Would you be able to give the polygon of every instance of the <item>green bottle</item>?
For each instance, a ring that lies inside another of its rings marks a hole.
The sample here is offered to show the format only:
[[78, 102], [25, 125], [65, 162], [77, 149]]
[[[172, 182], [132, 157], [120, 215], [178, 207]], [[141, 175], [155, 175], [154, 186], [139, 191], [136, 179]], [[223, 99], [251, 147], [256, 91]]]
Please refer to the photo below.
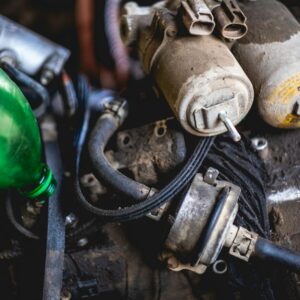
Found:
[[29, 104], [24, 95], [16, 85], [6, 74], [1, 68], [0, 70], [0, 189], [18, 189], [21, 194], [30, 199], [36, 199], [42, 202], [55, 192], [55, 180], [49, 167], [42, 163], [42, 146], [38, 124]]

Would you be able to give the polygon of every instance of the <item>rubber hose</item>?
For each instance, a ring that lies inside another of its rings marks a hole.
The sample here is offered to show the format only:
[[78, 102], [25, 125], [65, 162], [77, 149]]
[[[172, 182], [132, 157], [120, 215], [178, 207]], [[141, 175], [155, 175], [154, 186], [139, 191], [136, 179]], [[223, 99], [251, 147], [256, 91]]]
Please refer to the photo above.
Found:
[[296, 273], [300, 273], [300, 254], [296, 252], [275, 244], [268, 240], [259, 237], [256, 243], [254, 255], [259, 258], [265, 261], [272, 263], [278, 264], [289, 269], [290, 270]]
[[[117, 222], [134, 220], [142, 217], [154, 210], [158, 208], [165, 203], [172, 200], [193, 178], [196, 174], [214, 141], [214, 137], [200, 139], [198, 144], [194, 152], [186, 164], [172, 182], [160, 192], [140, 203], [126, 208], [115, 210], [107, 210], [95, 207], [86, 199], [81, 189], [79, 178], [80, 164], [82, 152], [88, 131], [88, 127], [91, 115], [90, 107], [85, 106], [84, 109], [85, 112], [75, 140], [76, 153], [74, 186], [77, 199], [81, 206], [91, 213], [107, 221]], [[84, 89], [86, 90], [83, 103], [88, 103], [88, 89]]]
[[6, 210], [7, 216], [9, 220], [16, 230], [21, 234], [26, 237], [30, 239], [39, 240], [39, 237], [30, 231], [19, 223], [17, 221], [14, 214], [12, 204], [10, 195], [9, 194], [6, 198]]
[[45, 87], [44, 87], [36, 81], [24, 73], [12, 66], [4, 62], [1, 66], [6, 73], [10, 76], [12, 80], [16, 82], [17, 85], [21, 84], [34, 91], [39, 97], [41, 101], [41, 104], [36, 108], [33, 111], [36, 118], [41, 118], [39, 117], [43, 116], [47, 109], [50, 104], [50, 97], [48, 92]]
[[129, 74], [130, 68], [129, 59], [124, 45], [121, 38], [119, 24], [119, 19], [121, 0], [106, 0], [105, 3], [104, 19], [105, 25], [106, 34], [110, 50], [114, 60], [116, 67], [116, 71], [119, 79], [123, 82], [127, 80]]
[[104, 151], [107, 144], [112, 135], [116, 132], [119, 127], [119, 122], [118, 117], [110, 113], [104, 113], [98, 120], [92, 132], [89, 142], [89, 154], [90, 158], [93, 168], [94, 173], [98, 180], [102, 180], [107, 184], [122, 193], [136, 200], [144, 200], [149, 194], [151, 189], [143, 184], [137, 182], [124, 175], [120, 172], [112, 168], [105, 155]]
[[164, 188], [159, 192], [144, 201], [125, 208], [114, 210], [107, 210], [96, 207], [87, 201], [82, 192], [78, 178], [79, 168], [76, 171], [75, 189], [77, 193], [77, 200], [86, 210], [95, 215], [102, 218], [103, 220], [113, 222], [123, 222], [137, 219], [143, 217], [147, 214], [173, 199], [178, 193], [182, 191], [187, 184], [194, 178], [203, 162], [214, 141], [214, 137], [207, 138], [199, 138], [199, 142], [196, 148], [186, 164], [172, 181]]

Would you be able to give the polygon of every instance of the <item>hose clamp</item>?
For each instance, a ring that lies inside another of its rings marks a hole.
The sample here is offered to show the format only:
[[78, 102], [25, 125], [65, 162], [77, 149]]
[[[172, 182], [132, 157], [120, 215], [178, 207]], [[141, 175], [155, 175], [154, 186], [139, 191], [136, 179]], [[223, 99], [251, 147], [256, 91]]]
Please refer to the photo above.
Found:
[[112, 114], [113, 116], [117, 117], [119, 122], [119, 126], [122, 125], [126, 118], [128, 114], [128, 104], [127, 100], [120, 98], [118, 98], [105, 105], [105, 111], [104, 113]]

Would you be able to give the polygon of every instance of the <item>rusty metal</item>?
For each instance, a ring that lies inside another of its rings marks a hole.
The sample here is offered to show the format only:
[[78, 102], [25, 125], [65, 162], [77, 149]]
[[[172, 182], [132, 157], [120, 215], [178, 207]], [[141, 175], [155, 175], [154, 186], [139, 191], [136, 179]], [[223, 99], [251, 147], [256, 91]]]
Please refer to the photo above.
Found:
[[183, 162], [186, 156], [186, 148], [183, 134], [172, 128], [172, 119], [164, 120], [138, 128], [124, 131], [118, 133], [116, 143], [118, 148], [114, 151], [109, 151], [105, 153], [112, 166], [116, 169], [126, 169], [130, 171], [136, 181], [151, 186], [158, 183], [160, 175], [165, 174], [173, 170], [181, 163]]
[[[179, 299], [189, 299], [196, 300], [193, 294], [193, 288], [186, 279], [185, 274], [178, 274], [161, 268], [149, 262], [148, 257], [153, 257], [153, 251], [156, 246], [155, 241], [156, 237], [153, 230], [149, 231], [141, 226], [134, 226], [126, 229], [126, 226], [110, 223], [112, 224], [104, 224], [101, 228], [95, 235], [96, 244], [88, 250], [76, 250], [66, 254], [65, 259], [65, 267], [64, 290], [70, 291], [73, 295], [72, 299], [81, 299], [78, 293], [78, 283], [84, 280], [96, 280], [97, 284], [98, 298], [111, 299], [143, 299], [147, 300], [160, 299], [168, 300]], [[180, 286], [180, 289], [174, 288], [174, 286]], [[141, 251], [140, 247], [145, 250]]]
[[94, 203], [97, 203], [101, 197], [105, 195], [107, 192], [107, 188], [98, 180], [97, 179], [94, 174], [90, 173], [86, 174], [85, 174], [81, 177], [80, 181], [83, 188], [88, 195], [90, 200]]

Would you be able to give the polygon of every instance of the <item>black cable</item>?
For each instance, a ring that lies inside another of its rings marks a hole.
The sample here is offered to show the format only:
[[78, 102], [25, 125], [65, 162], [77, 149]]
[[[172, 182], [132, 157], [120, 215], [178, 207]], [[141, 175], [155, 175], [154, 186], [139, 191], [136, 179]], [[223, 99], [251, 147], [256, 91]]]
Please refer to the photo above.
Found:
[[300, 273], [300, 253], [290, 250], [275, 244], [268, 240], [259, 237], [256, 243], [255, 247], [255, 251], [254, 255], [259, 258], [265, 261], [283, 266], [296, 273]]
[[114, 169], [108, 161], [105, 155], [104, 151], [107, 144], [112, 135], [116, 132], [119, 127], [119, 121], [118, 117], [110, 113], [106, 114], [103, 114], [98, 120], [91, 134], [89, 141], [89, 154], [90, 158], [93, 168], [94, 173], [98, 180], [102, 180], [108, 185], [112, 187], [116, 190], [127, 196], [136, 200], [144, 200], [150, 193], [151, 189], [143, 184], [137, 182], [124, 175], [120, 172]]
[[114, 210], [107, 210], [96, 207], [89, 203], [82, 192], [78, 178], [79, 168], [76, 170], [75, 189], [77, 193], [77, 199], [82, 206], [91, 213], [107, 221], [120, 222], [128, 221], [140, 218], [160, 207], [165, 203], [171, 201], [193, 178], [196, 174], [206, 156], [214, 141], [214, 137], [210, 137], [208, 138], [199, 138], [199, 142], [194, 152], [185, 165], [173, 180], [164, 188], [153, 196], [140, 203], [125, 208]]
[[16, 230], [24, 236], [30, 239], [39, 240], [39, 237], [27, 229], [19, 223], [18, 222], [15, 217], [13, 210], [12, 203], [12, 199], [10, 195], [7, 195], [6, 200], [6, 206], [5, 204], [7, 216], [9, 220]]
[[1, 66], [3, 69], [9, 76], [14, 81], [19, 85], [20, 84], [28, 88], [36, 93], [39, 97], [41, 101], [41, 103], [37, 108], [33, 109], [34, 113], [37, 118], [39, 118], [45, 113], [47, 109], [50, 104], [50, 97], [48, 92], [46, 88], [36, 81], [21, 71], [17, 69], [11, 65], [6, 63], [2, 63]]

